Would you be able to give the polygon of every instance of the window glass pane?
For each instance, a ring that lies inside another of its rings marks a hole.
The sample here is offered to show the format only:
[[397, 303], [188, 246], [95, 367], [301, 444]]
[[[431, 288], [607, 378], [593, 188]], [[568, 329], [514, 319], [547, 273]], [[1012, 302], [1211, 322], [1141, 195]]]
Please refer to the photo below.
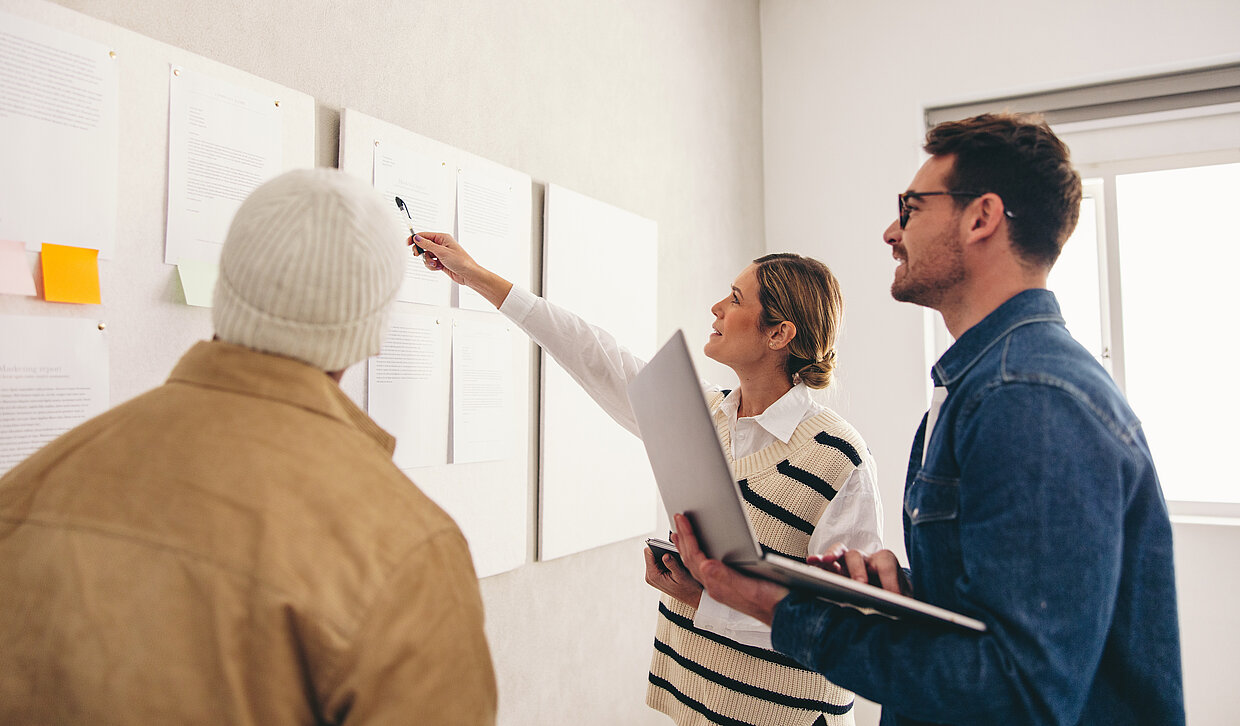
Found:
[[1240, 502], [1240, 491], [1229, 454], [1235, 443], [1236, 418], [1240, 410], [1240, 389], [1231, 375], [1240, 353], [1240, 339], [1235, 334], [1235, 286], [1240, 265], [1240, 226], [1236, 222], [1236, 190], [1240, 189], [1240, 163], [1116, 176], [1123, 311], [1124, 363], [1128, 398], [1143, 423], [1168, 500]]
[[1102, 323], [1100, 303], [1101, 282], [1099, 277], [1098, 260], [1099, 239], [1097, 217], [1097, 200], [1089, 195], [1082, 199], [1079, 221], [1076, 229], [1066, 243], [1048, 278], [1048, 287], [1055, 293], [1069, 330], [1075, 339], [1101, 361], [1102, 345]]

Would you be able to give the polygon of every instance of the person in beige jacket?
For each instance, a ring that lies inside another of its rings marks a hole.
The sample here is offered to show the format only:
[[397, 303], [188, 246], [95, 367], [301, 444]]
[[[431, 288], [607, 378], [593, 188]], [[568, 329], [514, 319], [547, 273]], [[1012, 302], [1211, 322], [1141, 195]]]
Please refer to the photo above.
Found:
[[213, 314], [217, 338], [190, 348], [165, 384], [71, 430], [11, 470], [0, 482], [0, 723], [197, 724], [493, 724], [496, 690], [477, 581], [466, 542], [455, 523], [392, 464], [394, 441], [342, 392], [337, 382], [347, 367], [377, 353], [409, 252], [396, 220], [374, 189], [333, 169], [292, 171], [261, 186], [241, 205], [223, 248]]

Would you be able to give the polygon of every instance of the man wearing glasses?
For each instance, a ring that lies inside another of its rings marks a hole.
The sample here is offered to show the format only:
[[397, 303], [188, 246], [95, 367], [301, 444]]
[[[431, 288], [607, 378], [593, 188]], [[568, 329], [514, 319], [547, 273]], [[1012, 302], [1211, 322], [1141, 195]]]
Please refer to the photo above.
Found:
[[899, 201], [899, 216], [883, 235], [898, 263], [891, 288], [893, 297], [937, 310], [956, 341], [933, 367], [935, 401], [916, 433], [906, 479], [903, 520], [910, 570], [901, 569], [892, 551], [869, 553], [836, 548], [819, 564], [831, 570], [980, 619], [989, 627], [985, 633], [863, 614], [742, 574], [702, 555], [686, 519], [677, 515], [679, 545], [685, 563], [715, 599], [771, 624], [773, 647], [820, 671], [833, 682], [884, 705], [883, 724], [1184, 724], [1184, 712], [1170, 523], [1155, 469], [1139, 421], [1107, 373], [1068, 333], [1046, 277], [1077, 221], [1082, 187], [1064, 146], [1041, 120], [1017, 115], [985, 115], [932, 128], [924, 148], [931, 154]]

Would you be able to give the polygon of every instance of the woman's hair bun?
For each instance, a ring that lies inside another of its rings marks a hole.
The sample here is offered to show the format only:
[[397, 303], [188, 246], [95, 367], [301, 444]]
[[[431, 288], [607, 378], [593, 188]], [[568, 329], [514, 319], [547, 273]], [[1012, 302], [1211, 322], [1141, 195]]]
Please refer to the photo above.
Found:
[[808, 361], [796, 372], [796, 376], [811, 389], [823, 389], [830, 385], [835, 364], [835, 353], [833, 348], [819, 361]]

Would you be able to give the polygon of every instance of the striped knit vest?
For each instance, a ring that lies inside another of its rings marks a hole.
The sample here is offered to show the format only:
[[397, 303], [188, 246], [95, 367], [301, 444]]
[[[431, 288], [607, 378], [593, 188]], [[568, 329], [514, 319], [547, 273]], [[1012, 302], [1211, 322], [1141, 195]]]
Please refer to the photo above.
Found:
[[[744, 645], [693, 626], [695, 609], [665, 595], [660, 603], [646, 704], [670, 716], [678, 726], [721, 724], [732, 726], [852, 726], [854, 695], [778, 652]], [[718, 410], [724, 394], [718, 392], [709, 401], [719, 435], [739, 482], [753, 529], [763, 548], [804, 562], [812, 530], [837, 491], [860, 462], [865, 445], [858, 433], [834, 412], [827, 410], [800, 424], [788, 444], [776, 443], [738, 461], [731, 461], [731, 444], [727, 416]]]

